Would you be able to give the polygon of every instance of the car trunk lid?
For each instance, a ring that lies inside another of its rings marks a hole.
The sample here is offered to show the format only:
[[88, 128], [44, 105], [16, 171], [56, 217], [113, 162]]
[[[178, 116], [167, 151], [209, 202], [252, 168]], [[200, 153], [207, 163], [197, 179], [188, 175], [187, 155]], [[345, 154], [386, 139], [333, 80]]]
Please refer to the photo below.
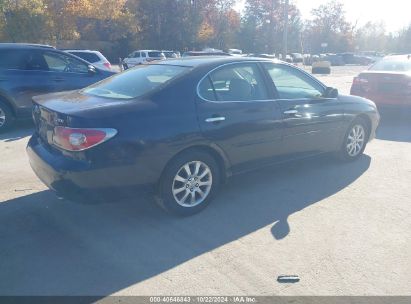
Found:
[[403, 74], [405, 73], [393, 72], [368, 71], [361, 73], [358, 77], [358, 81], [361, 87], [367, 94], [367, 96], [385, 96], [390, 97], [410, 95], [411, 93], [411, 75]]
[[33, 97], [33, 101], [34, 105], [33, 110], [33, 117], [35, 124], [36, 131], [44, 142], [53, 145], [54, 128], [58, 126], [69, 127], [82, 127], [85, 125], [78, 122], [82, 120], [81, 115], [90, 110], [97, 112], [101, 109], [123, 103], [122, 101], [91, 96], [82, 94], [77, 91], [73, 91], [69, 92], [63, 92], [44, 95]]

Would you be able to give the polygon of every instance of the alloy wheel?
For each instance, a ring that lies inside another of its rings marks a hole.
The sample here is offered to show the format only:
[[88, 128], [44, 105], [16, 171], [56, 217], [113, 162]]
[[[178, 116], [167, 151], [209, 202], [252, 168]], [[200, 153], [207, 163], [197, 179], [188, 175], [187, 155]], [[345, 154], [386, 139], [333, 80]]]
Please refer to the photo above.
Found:
[[175, 200], [180, 206], [187, 207], [194, 207], [202, 203], [206, 199], [210, 192], [212, 185], [212, 172], [208, 165], [201, 161], [191, 161], [182, 166], [178, 171], [174, 178], [172, 185], [172, 193]]
[[359, 124], [355, 124], [352, 128], [348, 136], [347, 141], [346, 149], [349, 156], [354, 157], [361, 153], [365, 143], [365, 130], [363, 126]]

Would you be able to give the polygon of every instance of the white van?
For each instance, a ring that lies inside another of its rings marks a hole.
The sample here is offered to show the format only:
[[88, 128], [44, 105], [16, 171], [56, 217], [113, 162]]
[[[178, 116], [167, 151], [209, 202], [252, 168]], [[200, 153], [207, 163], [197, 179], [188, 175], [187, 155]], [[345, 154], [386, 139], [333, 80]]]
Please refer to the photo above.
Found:
[[124, 70], [135, 66], [138, 65], [157, 60], [162, 60], [166, 59], [165, 55], [160, 51], [156, 50], [137, 50], [128, 55], [127, 57], [123, 59], [122, 64]]

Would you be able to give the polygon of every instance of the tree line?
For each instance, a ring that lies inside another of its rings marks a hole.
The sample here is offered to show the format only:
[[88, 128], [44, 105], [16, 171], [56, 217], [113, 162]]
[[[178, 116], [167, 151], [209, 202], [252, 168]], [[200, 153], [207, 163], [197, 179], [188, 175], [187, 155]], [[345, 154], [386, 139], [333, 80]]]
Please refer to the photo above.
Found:
[[[282, 37], [285, 24], [284, 0], [245, 0], [244, 8], [241, 13], [234, 9], [239, 0], [0, 0], [0, 41], [59, 44], [60, 41], [108, 41], [114, 46], [109, 52], [109, 57], [122, 56], [135, 49], [197, 50], [207, 47], [222, 49], [235, 48], [241, 49], [245, 52], [264, 53], [280, 53], [282, 49]], [[387, 33], [384, 22], [369, 22], [361, 27], [347, 21], [343, 3], [336, 0], [332, 1], [313, 9], [311, 20], [303, 20], [298, 7], [291, 3], [288, 8], [288, 51], [293, 52], [320, 53], [325, 52], [340, 52], [362, 50], [371, 50], [387, 52], [411, 52], [411, 25], [395, 34]]]

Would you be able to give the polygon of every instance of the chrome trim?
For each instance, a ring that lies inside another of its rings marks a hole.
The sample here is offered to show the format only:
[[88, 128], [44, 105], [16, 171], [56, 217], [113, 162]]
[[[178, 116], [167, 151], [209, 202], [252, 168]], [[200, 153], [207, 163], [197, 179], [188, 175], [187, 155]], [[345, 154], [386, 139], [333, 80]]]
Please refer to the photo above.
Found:
[[216, 122], [224, 121], [227, 119], [224, 117], [213, 117], [205, 119], [205, 122], [211, 123]]

